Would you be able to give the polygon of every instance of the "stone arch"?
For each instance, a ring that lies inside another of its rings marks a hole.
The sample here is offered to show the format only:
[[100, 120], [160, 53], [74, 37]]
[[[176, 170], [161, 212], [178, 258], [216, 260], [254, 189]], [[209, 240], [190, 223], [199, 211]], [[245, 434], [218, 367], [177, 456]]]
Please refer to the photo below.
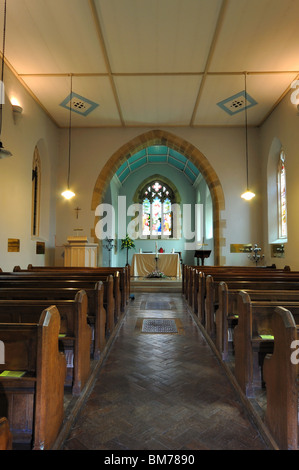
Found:
[[221, 255], [221, 247], [225, 246], [225, 239], [223, 236], [223, 231], [226, 221], [222, 218], [221, 213], [225, 208], [225, 203], [223, 190], [217, 174], [207, 159], [197, 148], [187, 141], [178, 136], [163, 130], [151, 130], [140, 135], [132, 139], [117, 150], [108, 160], [101, 171], [96, 181], [93, 192], [92, 199], [91, 208], [94, 212], [96, 207], [103, 202], [104, 196], [112, 178], [120, 166], [135, 153], [149, 146], [158, 145], [164, 145], [175, 150], [183, 155], [187, 158], [198, 168], [205, 180], [209, 188], [213, 204], [213, 220], [214, 242], [214, 261], [215, 265], [225, 264], [225, 257]]

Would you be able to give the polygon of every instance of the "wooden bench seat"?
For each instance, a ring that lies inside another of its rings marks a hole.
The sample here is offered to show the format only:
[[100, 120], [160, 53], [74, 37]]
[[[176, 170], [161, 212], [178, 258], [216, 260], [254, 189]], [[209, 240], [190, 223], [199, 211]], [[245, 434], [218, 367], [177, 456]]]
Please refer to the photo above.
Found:
[[[219, 282], [218, 293], [219, 302], [215, 311], [216, 336], [215, 341], [216, 346], [221, 355], [222, 358], [225, 362], [228, 358], [229, 350], [229, 343], [228, 339], [230, 336], [232, 342], [233, 333], [234, 326], [236, 326], [238, 319], [238, 310], [237, 306], [239, 289], [237, 287], [239, 286], [233, 284], [233, 289], [225, 282]], [[246, 285], [256, 288], [254, 289], [246, 289], [246, 291], [249, 295], [251, 300], [256, 301], [299, 301], [299, 290], [287, 289], [279, 289], [279, 285], [272, 284], [273, 289], [263, 289], [264, 284], [261, 282], [256, 285], [251, 283]], [[266, 287], [270, 287], [268, 283]]]
[[[84, 291], [86, 292], [88, 299], [88, 322], [92, 329], [92, 355], [94, 359], [99, 359], [100, 355], [103, 351], [106, 345], [106, 310], [104, 304], [104, 285], [102, 281], [98, 281], [92, 288], [85, 287]], [[80, 289], [78, 286], [77, 288], [71, 287], [42, 287], [40, 284], [39, 287], [0, 287], [0, 299], [5, 300], [39, 300], [37, 299], [48, 300], [52, 305], [54, 300], [74, 300], [76, 294]], [[107, 279], [107, 283], [112, 281], [112, 279]]]
[[[207, 291], [206, 282], [210, 275], [212, 276], [214, 281], [215, 286], [222, 281], [235, 281], [237, 282], [254, 281], [258, 282], [260, 280], [271, 282], [272, 281], [286, 281], [299, 282], [299, 272], [262, 268], [241, 268], [231, 271], [217, 270], [212, 274], [207, 274], [197, 269], [188, 267], [187, 272], [189, 275], [186, 288], [185, 297], [192, 310], [198, 317], [201, 323], [205, 326], [206, 322], [205, 311]], [[217, 291], [214, 295], [215, 301], [217, 301]]]
[[204, 274], [204, 278], [209, 275], [216, 276], [221, 275], [226, 275], [230, 276], [254, 274], [263, 275], [268, 274], [272, 275], [276, 275], [283, 274], [290, 271], [289, 266], [286, 266], [282, 269], [277, 269], [275, 265], [267, 267], [245, 266], [196, 266], [184, 265], [182, 272], [183, 293], [185, 294], [186, 299], [191, 306], [193, 296], [196, 295], [196, 291], [198, 284], [196, 280], [196, 276], [200, 273]]
[[265, 416], [265, 422], [279, 446], [283, 450], [298, 450], [298, 382], [299, 378], [298, 371], [298, 344], [299, 339], [298, 322], [298, 318], [295, 319], [292, 313], [293, 309], [286, 309], [282, 307], [277, 307], [272, 317], [271, 321], [274, 338], [274, 350], [272, 355], [266, 355], [264, 362], [264, 379], [266, 384], [267, 400], [267, 406]]
[[34, 266], [30, 263], [27, 268], [28, 271], [46, 271], [48, 270], [59, 271], [59, 270], [68, 272], [71, 271], [82, 273], [82, 272], [87, 273], [97, 274], [108, 275], [118, 272], [120, 277], [121, 300], [121, 308], [122, 312], [124, 312], [130, 296], [130, 266], [128, 265], [124, 267], [98, 267], [94, 268], [86, 267], [64, 267]]
[[293, 315], [299, 318], [299, 302], [282, 301], [274, 301], [256, 302], [251, 300], [249, 294], [242, 290], [238, 295], [238, 323], [234, 330], [235, 371], [235, 376], [243, 392], [249, 397], [255, 396], [255, 388], [261, 388], [263, 380], [263, 361], [266, 354], [273, 352], [273, 341], [272, 318], [276, 307], [281, 306], [292, 309]]
[[50, 306], [41, 313], [38, 323], [32, 324], [15, 323], [11, 324], [0, 323], [0, 338], [5, 347], [5, 363], [0, 365], [0, 374], [4, 371], [21, 371], [25, 373], [22, 377], [0, 376], [0, 415], [8, 419], [14, 443], [24, 443], [30, 445], [32, 449], [41, 450], [50, 449], [56, 439], [64, 417], [64, 384], [66, 372], [66, 361], [64, 355], [59, 352], [59, 344], [58, 339], [60, 328], [60, 314], [55, 306]]
[[225, 282], [230, 290], [237, 290], [235, 291], [248, 290], [288, 290], [299, 291], [299, 277], [295, 276], [289, 279], [286, 272], [286, 276], [277, 277], [272, 279], [267, 275], [263, 277], [259, 276], [248, 276], [233, 278], [224, 276], [215, 280], [214, 276], [208, 275], [206, 279], [205, 286], [206, 296], [205, 294], [204, 304], [203, 323], [209, 335], [214, 339], [216, 335], [216, 321], [217, 311], [219, 307], [219, 286], [221, 282]]
[[55, 275], [41, 274], [36, 273], [27, 276], [27, 272], [24, 276], [20, 274], [9, 273], [4, 275], [0, 275], [0, 289], [9, 287], [16, 288], [51, 288], [55, 289], [60, 288], [72, 288], [88, 290], [96, 288], [96, 283], [101, 281], [104, 286], [104, 296], [103, 300], [107, 318], [107, 336], [111, 335], [114, 329], [117, 318], [117, 311], [115, 307], [116, 304], [114, 294], [114, 283], [117, 278], [110, 275], [104, 276], [97, 276], [97, 280], [90, 277], [81, 277], [62, 275], [64, 276], [53, 274]]
[[[76, 293], [74, 300], [55, 300], [55, 305], [60, 313], [60, 328], [59, 335], [60, 348], [65, 354], [67, 358], [67, 370], [66, 385], [71, 386], [73, 395], [79, 395], [83, 389], [86, 383], [90, 373], [91, 329], [87, 321], [87, 305], [88, 301], [85, 291], [81, 290]], [[0, 300], [0, 323], [37, 323], [41, 311], [49, 305], [49, 300], [37, 299], [39, 300]]]
[[16, 273], [44, 273], [48, 274], [53, 273], [69, 273], [73, 274], [82, 275], [82, 274], [91, 276], [104, 275], [116, 275], [120, 278], [119, 282], [120, 298], [120, 308], [121, 312], [124, 312], [126, 307], [129, 300], [130, 292], [130, 266], [122, 267], [74, 267], [52, 266], [33, 266], [32, 264], [28, 264], [27, 270], [22, 270], [19, 266], [15, 266], [13, 272]]

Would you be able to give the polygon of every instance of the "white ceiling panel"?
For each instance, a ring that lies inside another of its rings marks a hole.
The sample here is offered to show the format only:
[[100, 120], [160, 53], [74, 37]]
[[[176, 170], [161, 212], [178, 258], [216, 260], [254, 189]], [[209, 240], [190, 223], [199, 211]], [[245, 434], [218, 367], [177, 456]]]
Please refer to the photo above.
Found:
[[[117, 126], [121, 125], [113, 94], [112, 93], [108, 77], [78, 77], [74, 76], [72, 80], [72, 86], [74, 97], [78, 104], [77, 112], [72, 112], [72, 126], [77, 127], [110, 126]], [[70, 77], [26, 77], [24, 81], [47, 110], [47, 111], [60, 127], [68, 126], [69, 122], [69, 103], [67, 102], [64, 108], [61, 104], [69, 97], [71, 90], [71, 82]], [[79, 107], [82, 102], [82, 108]]]
[[211, 63], [209, 71], [214, 72], [259, 71], [299, 71], [299, 37], [298, 30], [299, 4], [298, 0], [229, 0], [228, 5]]
[[[195, 125], [218, 125], [235, 126], [244, 125], [245, 121], [244, 110], [242, 112], [242, 107], [238, 108], [239, 101], [244, 99], [245, 93], [245, 77], [243, 73], [239, 75], [209, 75], [206, 81], [197, 111], [195, 121]], [[247, 93], [252, 100], [247, 112], [249, 125], [259, 125], [272, 109], [273, 105], [279, 100], [281, 96], [295, 77], [294, 73], [289, 74], [263, 74], [247, 75]]]
[[204, 70], [221, 3], [221, 0], [96, 0], [97, 10], [102, 28], [111, 67], [113, 73], [131, 73], [200, 72]]
[[[87, 112], [84, 116], [73, 110], [73, 125], [86, 127], [117, 126], [229, 126], [244, 125], [244, 109], [234, 114], [227, 113], [228, 101], [244, 89], [244, 72], [248, 72], [248, 92], [258, 103], [247, 110], [250, 125], [260, 125], [289, 89], [291, 82], [299, 76], [299, 37], [297, 24], [299, 16], [299, 0], [7, 0], [7, 20], [5, 58], [8, 64], [58, 126], [68, 126], [69, 113], [59, 105], [69, 93], [70, 74], [73, 75], [74, 91], [79, 96], [100, 105], [91, 110], [88, 101], [75, 103]], [[0, 0], [0, 38], [2, 33], [4, 0]], [[216, 105], [224, 100], [226, 108]], [[234, 98], [230, 106], [236, 107]]]
[[49, 74], [60, 73], [106, 73], [107, 70], [94, 26], [94, 22], [88, 1], [84, 0], [8, 0], [7, 5], [7, 26], [6, 31], [7, 37], [5, 54], [7, 58], [19, 74], [32, 74], [45, 73]]
[[135, 77], [132, 76], [128, 77], [116, 77], [116, 81], [117, 91], [122, 107], [124, 119], [127, 125], [154, 125], [158, 122], [164, 125], [185, 125], [192, 114], [198, 88], [199, 88], [201, 78], [197, 76], [181, 77], [183, 76], [151, 76]]

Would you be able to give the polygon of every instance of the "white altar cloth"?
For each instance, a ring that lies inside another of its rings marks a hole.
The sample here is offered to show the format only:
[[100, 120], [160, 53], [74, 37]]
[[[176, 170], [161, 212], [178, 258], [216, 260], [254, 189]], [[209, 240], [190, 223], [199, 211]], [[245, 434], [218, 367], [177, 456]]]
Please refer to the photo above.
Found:
[[[132, 256], [131, 271], [131, 275], [138, 277], [145, 277], [156, 269], [156, 253], [137, 253]], [[162, 272], [167, 276], [174, 277], [181, 277], [181, 271], [179, 254], [175, 253], [158, 253], [158, 270]]]

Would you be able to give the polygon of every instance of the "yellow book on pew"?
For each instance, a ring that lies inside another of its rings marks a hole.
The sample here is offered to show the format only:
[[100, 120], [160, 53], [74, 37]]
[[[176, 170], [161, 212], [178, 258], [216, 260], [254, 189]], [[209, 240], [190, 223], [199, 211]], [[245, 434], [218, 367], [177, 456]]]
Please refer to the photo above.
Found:
[[6, 370], [1, 373], [0, 372], [0, 377], [13, 377], [17, 378], [18, 377], [22, 377], [25, 373], [25, 371], [12, 371]]
[[265, 340], [274, 340], [274, 336], [272, 335], [260, 335], [261, 338]]

